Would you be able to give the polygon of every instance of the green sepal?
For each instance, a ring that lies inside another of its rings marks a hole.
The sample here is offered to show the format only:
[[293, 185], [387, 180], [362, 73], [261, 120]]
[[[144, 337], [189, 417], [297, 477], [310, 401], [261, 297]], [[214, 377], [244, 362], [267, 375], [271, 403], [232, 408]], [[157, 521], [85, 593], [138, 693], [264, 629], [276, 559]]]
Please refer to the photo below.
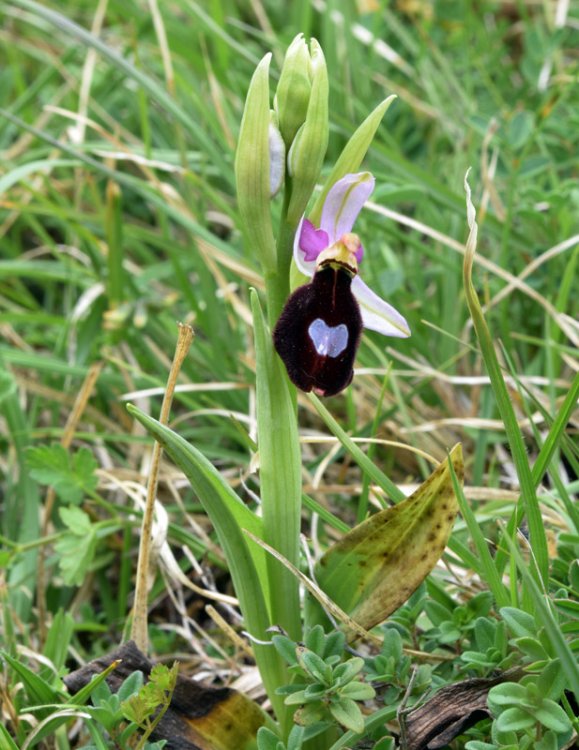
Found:
[[391, 95], [377, 106], [373, 111], [361, 124], [351, 137], [340, 155], [328, 177], [321, 192], [318, 196], [309, 217], [315, 225], [319, 227], [323, 206], [328, 193], [335, 183], [342, 179], [345, 175], [357, 172], [371, 144], [377, 129], [384, 115], [396, 96]]

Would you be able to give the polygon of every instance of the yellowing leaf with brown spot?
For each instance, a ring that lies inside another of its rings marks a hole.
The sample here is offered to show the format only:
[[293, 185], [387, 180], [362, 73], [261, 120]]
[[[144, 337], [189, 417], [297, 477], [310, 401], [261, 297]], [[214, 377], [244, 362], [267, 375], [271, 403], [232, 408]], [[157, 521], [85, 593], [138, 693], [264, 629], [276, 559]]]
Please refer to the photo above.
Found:
[[464, 471], [461, 445], [457, 444], [452, 450], [448, 459], [441, 463], [430, 476], [411, 496], [392, 507], [379, 512], [357, 526], [326, 552], [316, 566], [316, 581], [326, 594], [364, 628], [369, 629], [382, 622], [394, 611], [405, 602], [434, 567], [445, 549], [458, 509], [458, 504], [453, 488], [448, 461], [451, 460], [458, 480], [462, 483]]

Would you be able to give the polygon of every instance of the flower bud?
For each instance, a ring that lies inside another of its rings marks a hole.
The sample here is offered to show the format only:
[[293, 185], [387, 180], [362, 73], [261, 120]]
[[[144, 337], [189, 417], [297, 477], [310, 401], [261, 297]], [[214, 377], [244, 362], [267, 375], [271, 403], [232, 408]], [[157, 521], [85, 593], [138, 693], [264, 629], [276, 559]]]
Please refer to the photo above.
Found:
[[298, 130], [305, 121], [312, 87], [310, 73], [310, 54], [302, 33], [295, 37], [287, 51], [280, 76], [276, 94], [276, 107], [278, 115], [280, 132], [288, 149], [293, 141]]
[[328, 96], [329, 90], [326, 63], [321, 48], [316, 40], [311, 39], [311, 60], [310, 64], [312, 87], [305, 121], [298, 131], [288, 155], [288, 171], [291, 178], [291, 197], [287, 215], [289, 226], [296, 226], [306, 207], [320, 174], [328, 142]]
[[270, 139], [269, 66], [272, 54], [268, 54], [261, 61], [255, 71], [250, 84], [244, 109], [235, 161], [235, 172], [239, 212], [243, 222], [243, 228], [265, 270], [273, 270], [276, 264], [275, 247], [270, 210]]

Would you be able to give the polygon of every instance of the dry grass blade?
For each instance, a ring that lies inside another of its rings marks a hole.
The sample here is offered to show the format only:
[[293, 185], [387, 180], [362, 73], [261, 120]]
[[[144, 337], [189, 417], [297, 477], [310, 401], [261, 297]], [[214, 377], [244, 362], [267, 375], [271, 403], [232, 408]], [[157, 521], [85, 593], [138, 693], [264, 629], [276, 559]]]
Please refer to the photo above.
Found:
[[[155, 442], [148, 483], [145, 509], [142, 522], [136, 580], [133, 619], [131, 627], [131, 638], [142, 652], [146, 653], [148, 649], [147, 616], [147, 601], [149, 586], [149, 572], [151, 540], [154, 508], [157, 489], [159, 466], [162, 449], [159, 443]], [[193, 338], [193, 330], [190, 326], [179, 324], [179, 333], [176, 349], [168, 379], [166, 392], [161, 409], [160, 420], [161, 424], [167, 424], [174, 393], [175, 385], [183, 362], [189, 351]]]

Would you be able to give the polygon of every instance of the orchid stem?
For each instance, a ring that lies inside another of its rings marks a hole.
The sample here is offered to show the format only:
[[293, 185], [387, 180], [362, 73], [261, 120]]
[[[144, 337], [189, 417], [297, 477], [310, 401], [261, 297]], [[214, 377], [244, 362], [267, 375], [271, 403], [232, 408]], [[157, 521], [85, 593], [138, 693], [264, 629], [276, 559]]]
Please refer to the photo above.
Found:
[[265, 275], [268, 318], [269, 325], [272, 331], [279, 317], [290, 292], [289, 283], [293, 241], [296, 227], [287, 221], [287, 212], [291, 195], [291, 188], [286, 184], [280, 222], [277, 237], [276, 249], [277, 265], [276, 271]]

